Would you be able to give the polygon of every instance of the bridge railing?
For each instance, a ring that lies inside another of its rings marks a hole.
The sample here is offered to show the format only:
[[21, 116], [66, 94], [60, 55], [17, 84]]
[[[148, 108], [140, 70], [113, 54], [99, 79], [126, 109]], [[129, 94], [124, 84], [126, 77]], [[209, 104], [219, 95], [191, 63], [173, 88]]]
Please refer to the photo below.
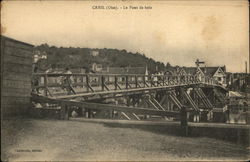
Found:
[[59, 93], [63, 90], [69, 91], [73, 89], [73, 94], [75, 89], [78, 92], [83, 92], [87, 93], [90, 92], [103, 91], [116, 90], [136, 88], [155, 87], [166, 86], [175, 86], [193, 84], [198, 84], [203, 83], [213, 85], [218, 83], [214, 79], [207, 77], [199, 77], [195, 75], [145, 75], [123, 74], [90, 74], [76, 73], [72, 74], [50, 73], [34, 73], [32, 80], [32, 88], [34, 92], [38, 92], [43, 93], [47, 96], [50, 92], [49, 89], [53, 89], [54, 91]]

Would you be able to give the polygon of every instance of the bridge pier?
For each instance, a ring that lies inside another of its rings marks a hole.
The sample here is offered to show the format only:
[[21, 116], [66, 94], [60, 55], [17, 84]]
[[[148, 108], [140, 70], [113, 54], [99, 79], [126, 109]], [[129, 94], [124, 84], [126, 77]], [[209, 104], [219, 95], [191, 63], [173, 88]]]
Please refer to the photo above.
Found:
[[188, 136], [188, 124], [187, 111], [185, 106], [184, 105], [181, 109], [180, 114], [180, 122], [182, 134], [184, 136]]
[[63, 120], [69, 120], [69, 109], [67, 105], [63, 104], [61, 106], [61, 112], [60, 110], [61, 116], [60, 118]]

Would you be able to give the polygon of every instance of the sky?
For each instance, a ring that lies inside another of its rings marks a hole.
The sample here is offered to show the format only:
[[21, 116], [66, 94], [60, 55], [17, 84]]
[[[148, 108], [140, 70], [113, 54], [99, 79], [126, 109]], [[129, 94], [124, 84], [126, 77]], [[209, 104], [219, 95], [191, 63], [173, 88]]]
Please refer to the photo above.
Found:
[[[203, 1], [186, 0], [178, 1], [93, 1], [40, 1], [6, 1], [1, 4], [1, 31], [3, 35], [35, 45], [39, 45], [44, 43], [61, 47], [115, 48], [120, 49], [125, 49], [131, 52], [140, 52], [151, 58], [164, 63], [168, 62], [172, 65], [187, 66], [195, 66], [195, 60], [198, 59], [205, 62], [207, 66], [221, 66], [226, 65], [227, 71], [234, 72], [245, 72], [245, 61], [249, 61], [249, 15], [248, 2], [243, 0], [235, 1], [215, 1], [211, 0]], [[119, 9], [94, 9], [95, 6], [116, 7]], [[130, 6], [137, 7], [142, 6], [144, 9], [130, 9]], [[145, 9], [145, 6], [152, 8], [153, 9]]]

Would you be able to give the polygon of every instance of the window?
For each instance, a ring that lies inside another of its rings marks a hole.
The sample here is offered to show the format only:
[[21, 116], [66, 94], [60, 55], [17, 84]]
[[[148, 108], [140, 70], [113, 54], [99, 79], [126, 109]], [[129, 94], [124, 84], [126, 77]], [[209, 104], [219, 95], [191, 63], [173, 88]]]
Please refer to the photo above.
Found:
[[221, 81], [223, 79], [220, 77], [218, 77], [218, 81]]

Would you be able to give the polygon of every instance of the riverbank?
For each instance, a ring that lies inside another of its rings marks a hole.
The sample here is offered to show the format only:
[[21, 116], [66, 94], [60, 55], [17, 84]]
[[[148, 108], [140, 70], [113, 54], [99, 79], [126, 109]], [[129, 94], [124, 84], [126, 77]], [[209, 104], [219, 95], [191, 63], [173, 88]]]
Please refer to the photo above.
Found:
[[206, 137], [185, 137], [181, 136], [173, 129], [169, 129], [164, 126], [123, 124], [119, 123], [110, 123], [87, 121], [70, 121], [35, 119], [14, 119], [2, 121], [2, 130], [1, 134], [2, 140], [1, 146], [2, 146], [1, 159], [10, 161], [17, 160], [27, 161], [34, 160], [49, 161], [54, 160], [58, 161], [63, 160], [120, 160], [151, 160], [153, 161], [160, 160], [227, 160], [231, 159], [236, 160], [245, 160], [249, 159], [249, 151], [245, 146], [227, 141]]

